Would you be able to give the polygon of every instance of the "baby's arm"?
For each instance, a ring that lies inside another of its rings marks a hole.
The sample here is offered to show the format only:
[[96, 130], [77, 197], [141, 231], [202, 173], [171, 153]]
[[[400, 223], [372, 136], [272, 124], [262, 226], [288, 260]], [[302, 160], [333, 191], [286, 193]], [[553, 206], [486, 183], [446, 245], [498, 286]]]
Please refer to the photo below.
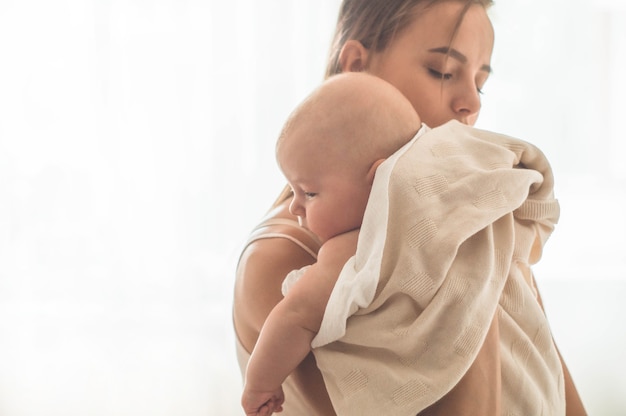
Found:
[[317, 263], [311, 266], [293, 286], [282, 301], [272, 311], [264, 324], [257, 343], [251, 356], [247, 369], [242, 404], [247, 415], [263, 415], [281, 411], [284, 398], [281, 386], [284, 381], [310, 351], [312, 341], [320, 328], [327, 302], [339, 275], [348, 259], [355, 254], [358, 235], [358, 231], [353, 231], [335, 237], [325, 242], [318, 253]]

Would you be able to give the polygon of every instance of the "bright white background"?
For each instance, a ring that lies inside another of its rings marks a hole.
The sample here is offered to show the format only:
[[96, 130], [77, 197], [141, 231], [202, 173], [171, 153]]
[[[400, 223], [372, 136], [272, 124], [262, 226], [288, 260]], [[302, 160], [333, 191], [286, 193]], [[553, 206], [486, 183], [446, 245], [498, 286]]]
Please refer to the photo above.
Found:
[[[234, 353], [230, 314], [234, 265], [247, 234], [277, 194], [283, 183], [274, 161], [273, 143], [287, 114], [320, 81], [339, 1], [173, 0], [0, 0], [0, 415], [238, 415], [240, 379]], [[554, 333], [591, 415], [626, 413], [626, 306], [626, 163], [626, 135], [620, 125], [626, 105], [626, 0], [501, 0], [491, 12], [497, 34], [493, 76], [485, 89], [483, 113], [478, 126], [520, 137], [541, 146], [553, 164], [562, 218], [536, 272]]]

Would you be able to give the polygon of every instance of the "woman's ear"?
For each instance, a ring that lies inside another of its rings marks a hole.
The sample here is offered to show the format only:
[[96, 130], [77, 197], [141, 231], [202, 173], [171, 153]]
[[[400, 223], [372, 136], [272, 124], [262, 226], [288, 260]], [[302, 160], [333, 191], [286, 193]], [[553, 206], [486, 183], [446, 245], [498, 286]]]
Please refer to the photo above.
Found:
[[367, 180], [369, 184], [372, 184], [374, 179], [377, 168], [387, 159], [383, 158], [377, 160], [372, 164], [367, 173]]
[[360, 72], [365, 70], [367, 66], [367, 61], [369, 53], [369, 50], [364, 47], [358, 40], [348, 40], [343, 46], [339, 56], [339, 64], [342, 72]]

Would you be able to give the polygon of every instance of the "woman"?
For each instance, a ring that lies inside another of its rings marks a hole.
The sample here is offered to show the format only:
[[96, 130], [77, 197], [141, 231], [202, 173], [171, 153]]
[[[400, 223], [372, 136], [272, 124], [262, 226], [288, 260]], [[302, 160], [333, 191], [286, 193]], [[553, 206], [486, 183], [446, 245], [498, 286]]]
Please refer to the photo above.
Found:
[[[486, 12], [492, 2], [488, 0], [407, 0], [382, 1], [372, 0], [344, 0], [341, 8], [326, 75], [349, 71], [365, 71], [382, 78], [394, 85], [407, 97], [425, 123], [433, 128], [453, 119], [471, 125], [475, 124], [480, 108], [480, 90], [489, 77], [494, 38], [493, 29]], [[286, 189], [254, 232], [242, 254], [237, 272], [234, 299], [234, 324], [238, 339], [238, 357], [243, 371], [266, 317], [282, 296], [280, 290], [283, 278], [290, 271], [314, 262], [319, 243], [309, 231], [299, 225], [288, 209], [291, 199], [290, 192]], [[484, 345], [472, 367], [457, 386], [439, 402], [423, 414], [500, 414], [498, 395], [500, 384], [497, 354], [498, 325], [496, 315]], [[284, 407], [286, 415], [330, 415], [334, 414], [320, 374], [310, 356], [287, 380], [284, 386], [286, 401]], [[564, 370], [568, 415], [586, 414], [565, 365]]]

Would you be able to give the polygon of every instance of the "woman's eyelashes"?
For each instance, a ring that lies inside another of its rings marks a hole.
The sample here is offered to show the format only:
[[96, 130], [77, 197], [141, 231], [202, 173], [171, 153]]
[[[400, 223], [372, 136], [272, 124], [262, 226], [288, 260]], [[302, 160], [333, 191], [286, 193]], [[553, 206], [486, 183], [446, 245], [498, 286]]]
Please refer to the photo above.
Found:
[[448, 80], [452, 78], [452, 74], [450, 73], [444, 73], [432, 68], [428, 68], [428, 73], [429, 71], [430, 75], [437, 79], [444, 80]]
[[314, 198], [317, 194], [313, 192], [303, 192], [305, 199], [309, 200]]
[[[441, 72], [437, 70], [430, 67], [427, 68], [427, 69], [430, 75], [434, 78], [441, 81], [441, 80], [445, 81], [450, 80], [453, 78], [453, 74], [449, 73]], [[484, 94], [482, 87], [477, 85], [476, 90], [478, 94]]]
[[484, 93], [484, 88], [487, 81], [486, 77], [485, 79], [480, 79], [476, 80], [476, 89], [478, 93], [478, 94], [483, 95]]

